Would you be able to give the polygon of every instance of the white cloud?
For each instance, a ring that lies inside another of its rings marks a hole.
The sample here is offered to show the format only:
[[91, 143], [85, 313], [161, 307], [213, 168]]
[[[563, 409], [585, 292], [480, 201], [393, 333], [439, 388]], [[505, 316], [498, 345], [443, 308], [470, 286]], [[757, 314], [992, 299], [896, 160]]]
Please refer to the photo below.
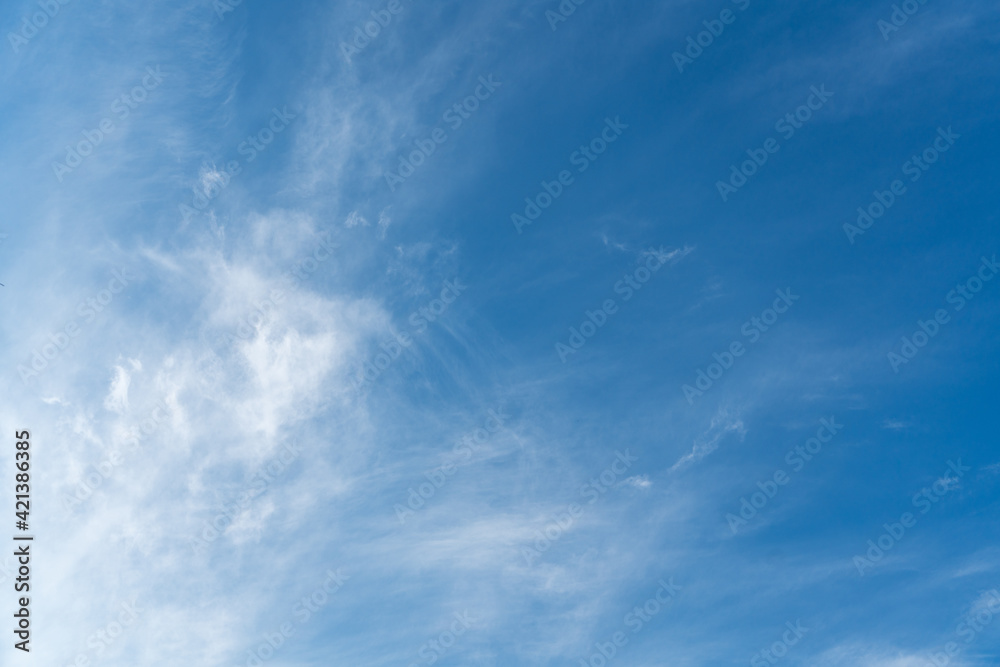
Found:
[[354, 228], [360, 226], [368, 226], [368, 220], [357, 211], [352, 211], [345, 221], [344, 225], [348, 228]]
[[[108, 309], [101, 334], [78, 344], [88, 346], [77, 364], [55, 365], [39, 378], [39, 398], [25, 391], [16, 409], [21, 421], [44, 425], [32, 434], [52, 448], [54, 464], [38, 475], [36, 494], [57, 499], [76, 493], [85, 479], [99, 480], [96, 490], [73, 510], [66, 513], [58, 501], [37, 521], [39, 533], [57, 535], [74, 549], [40, 554], [38, 566], [48, 573], [38, 592], [39, 599], [84, 601], [44, 610], [39, 616], [39, 633], [52, 635], [50, 627], [66, 628], [61, 640], [38, 647], [37, 656], [44, 664], [68, 664], [87, 647], [87, 636], [114, 618], [119, 597], [135, 595], [146, 610], [135, 630], [124, 634], [108, 655], [130, 656], [130, 664], [178, 665], [198, 661], [205, 646], [221, 663], [238, 654], [253, 637], [244, 624], [279, 603], [285, 605], [281, 590], [262, 591], [233, 584], [232, 559], [288, 559], [294, 555], [260, 538], [320, 522], [316, 510], [328, 498], [359, 486], [371, 445], [355, 434], [365, 427], [366, 415], [352, 391], [348, 375], [365, 350], [363, 344], [388, 326], [389, 318], [375, 301], [344, 296], [319, 296], [306, 284], [294, 285], [282, 280], [286, 265], [271, 266], [262, 247], [251, 240], [247, 248], [159, 251], [143, 268], [156, 284], [163, 284], [186, 310], [152, 315], [145, 310]], [[303, 455], [211, 545], [215, 558], [194, 560], [187, 540], [226, 503], [234, 502], [249, 476], [291, 436], [303, 444]], [[260, 325], [228, 347], [213, 351], [205, 344], [235, 330], [261, 296], [279, 287], [284, 297]], [[177, 606], [177, 599], [193, 600], [208, 595], [212, 620], [199, 619]], [[339, 423], [336, 439], [312, 430], [320, 414]], [[312, 228], [288, 254], [293, 257], [310, 253], [316, 233]], [[126, 444], [146, 423], [154, 426], [133, 451]], [[98, 473], [112, 451], [120, 451], [125, 461]], [[93, 392], [88, 379], [105, 376], [112, 369], [110, 383]], [[298, 576], [300, 569], [281, 567], [281, 576]], [[335, 264], [329, 261], [321, 269], [335, 274]], [[153, 425], [150, 412], [156, 408], [161, 418]], [[314, 556], [302, 553], [299, 566]]]
[[683, 456], [672, 466], [671, 471], [675, 471], [687, 465], [701, 460], [715, 451], [724, 437], [731, 433], [737, 433], [741, 439], [745, 435], [746, 431], [743, 421], [737, 414], [732, 414], [729, 410], [721, 408], [712, 419], [708, 430], [696, 439], [692, 451]]
[[651, 488], [652, 484], [647, 475], [640, 475], [627, 478], [625, 482], [633, 487], [641, 489], [646, 489]]
[[122, 415], [129, 408], [128, 393], [131, 380], [131, 376], [126, 369], [121, 366], [115, 366], [115, 374], [107, 395], [104, 401], [104, 408]]

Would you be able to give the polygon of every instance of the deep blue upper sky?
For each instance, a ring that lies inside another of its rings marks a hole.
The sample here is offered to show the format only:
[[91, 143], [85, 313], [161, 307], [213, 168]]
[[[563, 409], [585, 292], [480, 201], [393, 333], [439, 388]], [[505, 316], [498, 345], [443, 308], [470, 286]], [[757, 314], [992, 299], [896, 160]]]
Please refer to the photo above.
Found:
[[[0, 141], [4, 202], [2, 256], [5, 428], [30, 428], [37, 447], [35, 532], [52, 546], [37, 556], [37, 660], [67, 666], [81, 655], [105, 665], [339, 665], [785, 665], [891, 667], [996, 665], [1000, 659], [998, 536], [1000, 465], [995, 433], [1000, 307], [996, 116], [1000, 11], [990, 2], [893, 2], [599, 2], [546, 1], [275, 3], [192, 0], [151, 5], [65, 3], [34, 32], [21, 22], [45, 10], [37, 3], [4, 2]], [[93, 639], [134, 598], [144, 611], [113, 643]], [[276, 650], [259, 650], [285, 624], [292, 630]], [[314, 612], [295, 606], [325, 587]], [[26, 661], [6, 646], [3, 665]], [[375, 38], [354, 42], [367, 23]]]

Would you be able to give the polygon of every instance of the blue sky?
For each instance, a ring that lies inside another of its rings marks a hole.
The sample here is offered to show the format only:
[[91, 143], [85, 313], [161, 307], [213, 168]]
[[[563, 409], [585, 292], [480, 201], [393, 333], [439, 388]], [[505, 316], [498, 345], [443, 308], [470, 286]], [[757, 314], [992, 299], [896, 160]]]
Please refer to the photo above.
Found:
[[[0, 162], [6, 213], [0, 232], [5, 427], [33, 432], [34, 656], [3, 646], [2, 664], [206, 666], [619, 665], [980, 666], [1000, 661], [1000, 563], [995, 519], [1000, 506], [1000, 457], [996, 450], [996, 326], [1000, 320], [996, 107], [999, 11], [991, 2], [577, 2], [573, 1], [260, 3], [195, 0], [148, 5], [2, 2]], [[8, 591], [12, 559], [0, 571]]]

